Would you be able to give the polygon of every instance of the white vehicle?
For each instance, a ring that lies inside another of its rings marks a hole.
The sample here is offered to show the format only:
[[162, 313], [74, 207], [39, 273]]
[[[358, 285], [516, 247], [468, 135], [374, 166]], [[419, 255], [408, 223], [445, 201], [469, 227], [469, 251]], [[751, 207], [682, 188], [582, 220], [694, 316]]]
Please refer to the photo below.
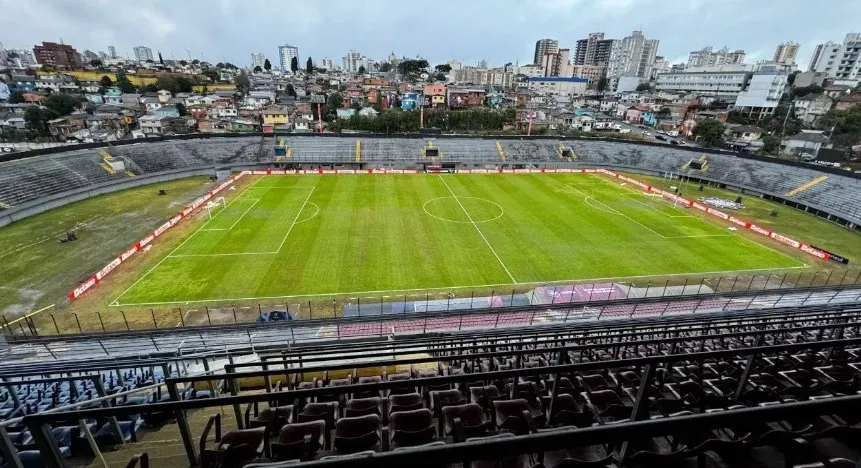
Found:
[[623, 129], [619, 129], [619, 133], [622, 134], [626, 134], [631, 133], [631, 130], [628, 128], [621, 128]]
[[653, 135], [649, 132], [643, 132], [643, 135], [647, 137], [651, 137]]

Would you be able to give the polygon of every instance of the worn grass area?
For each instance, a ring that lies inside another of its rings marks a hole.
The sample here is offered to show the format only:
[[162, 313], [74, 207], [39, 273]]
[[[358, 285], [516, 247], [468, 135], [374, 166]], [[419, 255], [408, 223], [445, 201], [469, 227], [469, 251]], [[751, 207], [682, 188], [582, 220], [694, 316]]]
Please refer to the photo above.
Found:
[[261, 177], [118, 295], [112, 304], [120, 307], [231, 303], [254, 300], [397, 293], [454, 288], [508, 288], [528, 284], [563, 281], [606, 280], [651, 276], [804, 268], [802, 260], [746, 238], [646, 195], [631, 191], [602, 175], [535, 175], [448, 175], [365, 177]]
[[[62, 302], [67, 292], [81, 281], [103, 266], [126, 248], [205, 191], [210, 184], [207, 177], [196, 177], [130, 189], [85, 200], [22, 220], [0, 229], [0, 313], [10, 318], [52, 304]], [[76, 229], [78, 241], [59, 244], [58, 238], [70, 229]], [[157, 196], [158, 189], [166, 189], [168, 196]]]

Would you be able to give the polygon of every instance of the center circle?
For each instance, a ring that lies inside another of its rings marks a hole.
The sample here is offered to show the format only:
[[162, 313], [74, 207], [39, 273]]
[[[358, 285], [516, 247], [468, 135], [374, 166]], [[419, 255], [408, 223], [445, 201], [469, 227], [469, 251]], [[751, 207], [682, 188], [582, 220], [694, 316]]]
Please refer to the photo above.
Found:
[[483, 198], [464, 196], [446, 196], [432, 199], [425, 202], [423, 206], [425, 213], [434, 218], [444, 221], [467, 224], [478, 223], [484, 223], [496, 220], [503, 216], [504, 210], [499, 204]]

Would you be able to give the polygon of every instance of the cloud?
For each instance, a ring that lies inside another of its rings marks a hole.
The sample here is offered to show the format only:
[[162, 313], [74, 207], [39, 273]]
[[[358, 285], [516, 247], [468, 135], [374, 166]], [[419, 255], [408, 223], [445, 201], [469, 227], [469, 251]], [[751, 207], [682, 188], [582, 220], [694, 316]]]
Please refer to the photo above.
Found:
[[660, 39], [659, 55], [681, 60], [690, 52], [708, 45], [748, 50], [749, 57], [769, 58], [779, 42], [793, 39], [801, 43], [799, 62], [804, 69], [815, 44], [827, 40], [841, 41], [844, 34], [857, 29], [856, 19], [861, 15], [861, 1], [821, 0], [811, 9], [808, 0], [539, 0], [524, 3], [516, 0], [474, 1], [439, 0], [432, 3], [399, 0], [322, 0], [317, 2], [246, 0], [155, 0], [127, 3], [110, 0], [0, 0], [0, 7], [5, 19], [0, 39], [7, 48], [31, 48], [42, 41], [63, 41], [79, 49], [104, 50], [113, 44], [121, 55], [131, 55], [133, 47], [144, 44], [167, 56], [186, 57], [189, 48], [193, 57], [247, 65], [252, 52], [261, 52], [274, 60], [278, 45], [289, 43], [299, 46], [301, 57], [332, 58], [337, 62], [351, 48], [378, 60], [393, 52], [399, 56], [423, 56], [434, 64], [456, 58], [471, 64], [483, 58], [492, 64], [531, 62], [535, 40], [546, 37], [559, 39], [561, 47], [575, 48], [577, 41], [591, 32], [604, 31], [608, 38], [620, 38], [640, 28], [647, 37]]

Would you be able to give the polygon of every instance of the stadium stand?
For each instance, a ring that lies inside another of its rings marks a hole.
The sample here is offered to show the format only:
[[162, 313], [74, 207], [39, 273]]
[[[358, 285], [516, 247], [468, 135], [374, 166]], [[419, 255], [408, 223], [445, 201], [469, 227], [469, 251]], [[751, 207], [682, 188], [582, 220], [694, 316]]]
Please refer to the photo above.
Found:
[[[284, 163], [356, 163], [357, 140], [361, 146], [360, 163], [413, 167], [417, 164], [447, 162], [494, 164], [515, 164], [530, 163], [542, 166], [567, 164], [571, 167], [593, 166], [658, 173], [682, 174], [767, 194], [839, 216], [856, 224], [861, 224], [861, 201], [856, 195], [861, 188], [861, 179], [834, 174], [824, 178], [822, 173], [810, 167], [800, 167], [721, 153], [709, 154], [707, 168], [703, 172], [685, 169], [690, 160], [702, 156], [693, 150], [667, 146], [596, 140], [434, 138], [432, 142], [444, 156], [431, 159], [423, 156], [427, 141], [419, 138], [391, 138], [361, 135], [347, 138], [307, 136], [268, 138], [259, 136], [191, 139], [141, 143], [111, 147], [111, 154], [124, 161], [132, 173], [142, 175], [172, 170], [231, 165], [246, 167], [250, 165], [270, 165], [278, 161]], [[11, 206], [72, 189], [97, 185], [124, 176], [109, 173], [100, 168], [101, 156], [98, 149], [86, 152], [73, 151], [0, 163], [0, 206]], [[288, 156], [274, 156], [280, 138], [290, 150]], [[559, 148], [564, 145], [577, 158], [559, 158]]]
[[[78, 401], [79, 407], [32, 412], [0, 430], [0, 452], [6, 460], [21, 459], [21, 466], [64, 466], [102, 455], [108, 463], [124, 465], [144, 448], [152, 466], [256, 467], [299, 466], [546, 466], [680, 466], [687, 461], [702, 466], [841, 466], [861, 459], [856, 443], [861, 405], [861, 311], [851, 305], [717, 314], [701, 314], [527, 328], [469, 331], [436, 335], [420, 334], [395, 340], [319, 342], [269, 349], [235, 348], [226, 356], [202, 355], [215, 372], [200, 376], [189, 367], [201, 354], [112, 364], [105, 358], [91, 369], [70, 370], [69, 363], [10, 364], [1, 371], [6, 380], [20, 381], [33, 372], [57, 375], [76, 371], [75, 392], [86, 387], [83, 381], [112, 382], [117, 392], [100, 402]], [[122, 389], [135, 386], [145, 394], [127, 405]], [[47, 388], [41, 377], [26, 385], [31, 394]], [[74, 381], [58, 377], [48, 399], [60, 399], [57, 382]], [[147, 367], [162, 367], [162, 373], [146, 372]], [[149, 383], [167, 391], [155, 394]], [[210, 393], [195, 392], [196, 388], [211, 388]]]

